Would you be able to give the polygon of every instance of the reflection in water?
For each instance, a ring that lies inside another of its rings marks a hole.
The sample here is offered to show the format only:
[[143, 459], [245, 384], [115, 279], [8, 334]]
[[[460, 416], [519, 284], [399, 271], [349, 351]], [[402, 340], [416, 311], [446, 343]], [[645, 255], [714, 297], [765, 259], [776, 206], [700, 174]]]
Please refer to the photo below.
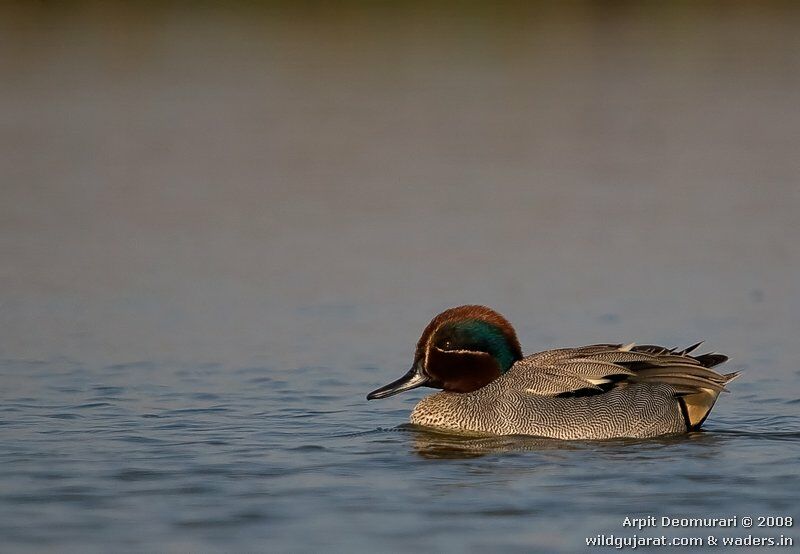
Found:
[[455, 433], [443, 433], [407, 424], [406, 428], [413, 436], [412, 442], [415, 452], [423, 458], [436, 459], [455, 459], [474, 458], [496, 453], [503, 453], [565, 448], [574, 449], [578, 447], [572, 442], [536, 437], [510, 436], [478, 436]]
[[634, 450], [646, 452], [679, 445], [701, 444], [705, 446], [711, 446], [725, 439], [703, 431], [648, 439], [617, 439], [598, 441], [569, 441], [540, 437], [520, 435], [490, 436], [481, 436], [459, 433], [447, 433], [409, 424], [404, 424], [396, 428], [404, 430], [411, 434], [414, 451], [423, 458], [436, 459], [453, 459], [474, 458], [492, 454], [524, 452], [573, 451], [593, 451], [600, 457], [622, 452], [627, 456]]
[[[796, 444], [800, 443], [800, 431], [770, 431], [766, 429], [753, 432], [730, 429], [707, 430], [648, 439], [618, 439], [591, 441], [569, 441], [540, 437], [520, 435], [488, 436], [443, 432], [410, 424], [403, 424], [389, 431], [401, 431], [409, 434], [415, 453], [421, 457], [432, 459], [455, 459], [474, 458], [494, 454], [523, 452], [589, 451], [600, 457], [622, 454], [627, 458], [634, 456], [633, 451], [645, 455], [666, 448], [679, 449], [700, 457], [713, 456], [715, 447], [728, 447], [740, 440], [748, 441], [786, 441]], [[796, 417], [791, 419], [794, 426], [800, 425]]]

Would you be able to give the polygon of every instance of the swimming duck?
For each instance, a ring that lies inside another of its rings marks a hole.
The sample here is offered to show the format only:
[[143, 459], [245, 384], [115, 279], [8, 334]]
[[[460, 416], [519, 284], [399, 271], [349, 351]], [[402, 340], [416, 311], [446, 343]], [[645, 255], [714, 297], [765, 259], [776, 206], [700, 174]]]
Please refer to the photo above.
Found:
[[601, 344], [544, 351], [524, 357], [514, 329], [502, 315], [485, 306], [467, 305], [445, 310], [429, 323], [418, 342], [412, 368], [401, 378], [370, 393], [366, 399], [380, 399], [422, 386], [444, 390], [420, 400], [411, 414], [410, 423], [445, 430], [501, 435], [520, 434], [566, 439], [642, 438], [697, 430], [703, 424], [724, 386], [737, 377], [738, 373], [721, 374], [711, 369], [729, 359], [721, 354], [690, 355], [701, 343], [682, 350], [652, 345]]

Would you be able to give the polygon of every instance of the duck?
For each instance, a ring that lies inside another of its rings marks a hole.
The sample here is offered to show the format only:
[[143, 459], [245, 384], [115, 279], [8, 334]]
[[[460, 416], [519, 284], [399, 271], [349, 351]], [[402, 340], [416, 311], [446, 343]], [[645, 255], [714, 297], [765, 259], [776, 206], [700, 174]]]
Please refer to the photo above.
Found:
[[429, 387], [442, 390], [418, 401], [410, 416], [410, 423], [437, 431], [489, 435], [528, 435], [567, 440], [598, 440], [622, 438], [648, 438], [696, 431], [700, 429], [725, 386], [739, 376], [738, 372], [722, 374], [712, 369], [728, 360], [727, 355], [711, 352], [700, 355], [691, 355], [702, 343], [698, 343], [682, 350], [649, 344], [612, 343], [548, 350], [524, 356], [514, 328], [503, 315], [485, 306], [465, 305], [448, 309], [433, 318], [424, 330], [417, 344], [411, 369], [400, 378], [369, 393], [367, 400], [381, 399], [420, 387]]

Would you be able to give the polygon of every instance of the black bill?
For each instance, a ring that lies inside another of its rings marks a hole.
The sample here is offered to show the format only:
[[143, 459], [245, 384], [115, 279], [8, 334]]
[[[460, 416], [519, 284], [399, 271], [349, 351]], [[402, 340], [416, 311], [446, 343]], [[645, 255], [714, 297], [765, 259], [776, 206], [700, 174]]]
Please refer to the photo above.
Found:
[[399, 379], [391, 383], [373, 391], [366, 396], [368, 400], [385, 398], [408, 390], [427, 385], [430, 380], [426, 374], [422, 371], [421, 364], [417, 364]]

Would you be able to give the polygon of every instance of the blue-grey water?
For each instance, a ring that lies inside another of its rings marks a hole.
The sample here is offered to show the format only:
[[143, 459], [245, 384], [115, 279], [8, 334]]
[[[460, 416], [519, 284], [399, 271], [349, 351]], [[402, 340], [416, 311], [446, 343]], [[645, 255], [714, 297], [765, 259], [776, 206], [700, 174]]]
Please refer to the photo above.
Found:
[[[800, 9], [793, 3], [619, 3], [324, 5], [305, 4], [35, 3], [6, 3], [0, 13], [0, 501], [0, 551], [13, 552], [589, 551], [584, 540], [595, 535], [693, 537], [799, 537], [796, 528], [625, 528], [624, 517], [799, 517], [800, 383]], [[521, 437], [471, 438], [423, 432], [404, 425], [423, 389], [368, 404], [364, 395], [407, 371], [418, 336], [429, 319], [445, 307], [484, 302], [513, 321], [526, 351], [615, 340], [683, 346], [704, 338], [708, 349], [730, 354], [729, 371], [742, 370], [699, 434], [645, 441], [563, 442]]]

